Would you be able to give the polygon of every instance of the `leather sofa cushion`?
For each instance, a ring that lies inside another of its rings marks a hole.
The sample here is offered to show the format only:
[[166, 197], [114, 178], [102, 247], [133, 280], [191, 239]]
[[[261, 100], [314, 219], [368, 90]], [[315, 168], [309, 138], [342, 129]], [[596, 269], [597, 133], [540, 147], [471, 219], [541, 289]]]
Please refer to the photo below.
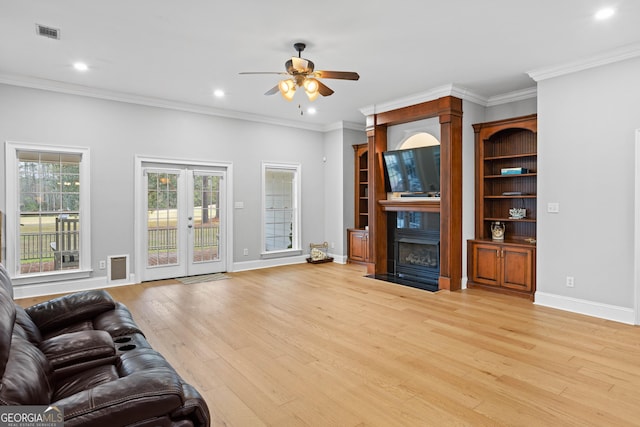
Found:
[[140, 334], [144, 336], [143, 332], [139, 328], [133, 319], [131, 313], [125, 305], [119, 302], [115, 304], [115, 309], [107, 311], [95, 317], [93, 321], [93, 327], [96, 329], [104, 330], [110, 333], [113, 337], [117, 337], [125, 335]]
[[49, 339], [56, 336], [64, 334], [82, 331], [88, 331], [94, 329], [92, 320], [84, 320], [86, 321], [81, 321], [73, 323], [63, 328], [52, 330], [47, 333], [43, 334], [43, 339]]
[[16, 317], [16, 307], [5, 289], [0, 287], [0, 377], [4, 373], [10, 354], [13, 331]]
[[101, 384], [117, 380], [119, 377], [113, 364], [108, 364], [89, 369], [67, 377], [64, 380], [58, 381], [57, 388], [52, 399], [56, 401], [86, 390], [89, 390]]
[[50, 366], [44, 354], [34, 345], [18, 334], [13, 334], [10, 349], [10, 355], [0, 385], [0, 401], [8, 405], [40, 405], [49, 404], [52, 391], [49, 379], [51, 372]]
[[115, 309], [115, 302], [111, 296], [104, 290], [93, 290], [70, 294], [55, 298], [27, 308], [26, 311], [37, 326], [44, 335], [52, 331], [59, 329], [67, 328], [71, 325], [92, 319], [98, 315], [107, 311]]
[[43, 352], [51, 364], [52, 368], [56, 370], [70, 365], [108, 357], [115, 355], [115, 348], [111, 335], [104, 331], [90, 330], [63, 334], [41, 341], [40, 348]]
[[[95, 427], [110, 427], [120, 425], [137, 425], [138, 422], [155, 418], [161, 418], [181, 407], [183, 400], [181, 380], [175, 372], [164, 369], [153, 369], [146, 371], [140, 372], [95, 386], [89, 390], [78, 392], [53, 403], [64, 408], [65, 420], [65, 427], [71, 427], [85, 425]], [[135, 394], [130, 393], [135, 389]]]
[[24, 333], [24, 337], [34, 344], [39, 345], [42, 340], [42, 336], [39, 330], [32, 320], [21, 306], [16, 305], [16, 318], [15, 323], [21, 327]]

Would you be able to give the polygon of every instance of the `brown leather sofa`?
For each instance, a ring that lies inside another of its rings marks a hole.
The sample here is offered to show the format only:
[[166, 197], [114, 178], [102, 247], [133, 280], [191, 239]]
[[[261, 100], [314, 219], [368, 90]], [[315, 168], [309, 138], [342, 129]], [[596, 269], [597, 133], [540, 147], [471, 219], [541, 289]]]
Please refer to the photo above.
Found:
[[172, 426], [185, 427], [210, 425], [209, 409], [197, 390], [185, 382], [161, 354], [152, 349], [126, 307], [101, 290], [80, 292], [66, 295], [24, 309], [14, 302], [11, 281], [4, 267], [0, 265], [0, 405], [48, 405], [63, 410], [65, 427], [80, 426], [137, 426]]

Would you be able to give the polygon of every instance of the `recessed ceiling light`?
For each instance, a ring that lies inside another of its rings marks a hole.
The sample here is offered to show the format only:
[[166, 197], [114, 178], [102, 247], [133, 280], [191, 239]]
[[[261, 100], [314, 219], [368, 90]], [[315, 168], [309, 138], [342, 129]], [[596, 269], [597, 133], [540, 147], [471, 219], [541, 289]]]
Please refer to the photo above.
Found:
[[224, 97], [225, 95], [225, 94], [224, 90], [220, 89], [215, 89], [213, 93], [215, 97], [220, 98]]
[[598, 10], [594, 16], [596, 20], [605, 20], [612, 17], [615, 13], [615, 9], [614, 9], [610, 7], [606, 7], [599, 10]]
[[75, 62], [73, 65], [74, 69], [81, 72], [87, 71], [89, 67], [88, 66], [86, 63], [80, 62]]
[[309, 107], [307, 110], [307, 113], [310, 114], [316, 114], [317, 110], [313, 107]]

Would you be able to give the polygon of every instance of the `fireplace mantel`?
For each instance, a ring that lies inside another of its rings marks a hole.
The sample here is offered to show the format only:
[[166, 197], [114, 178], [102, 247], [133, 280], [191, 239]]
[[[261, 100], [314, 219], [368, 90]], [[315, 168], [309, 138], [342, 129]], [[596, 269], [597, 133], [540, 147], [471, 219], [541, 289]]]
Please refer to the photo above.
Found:
[[384, 211], [390, 211], [397, 212], [404, 211], [427, 212], [440, 213], [440, 200], [407, 200], [387, 199], [378, 201]]

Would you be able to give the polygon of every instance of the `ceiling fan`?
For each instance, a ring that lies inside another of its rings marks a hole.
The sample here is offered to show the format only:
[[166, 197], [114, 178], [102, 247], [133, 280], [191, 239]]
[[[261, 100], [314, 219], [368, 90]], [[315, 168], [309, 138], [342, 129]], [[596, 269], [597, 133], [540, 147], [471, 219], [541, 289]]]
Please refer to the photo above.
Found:
[[242, 72], [239, 74], [275, 74], [288, 76], [271, 89], [264, 94], [267, 95], [272, 95], [279, 91], [286, 100], [291, 101], [295, 93], [297, 87], [303, 87], [310, 101], [315, 100], [319, 95], [326, 96], [332, 95], [334, 91], [319, 80], [324, 78], [329, 79], [358, 80], [359, 76], [357, 72], [335, 71], [328, 71], [314, 70], [314, 62], [301, 57], [301, 52], [305, 49], [306, 43], [294, 43], [294, 48], [298, 53], [298, 57], [293, 57], [285, 63], [286, 72]]

